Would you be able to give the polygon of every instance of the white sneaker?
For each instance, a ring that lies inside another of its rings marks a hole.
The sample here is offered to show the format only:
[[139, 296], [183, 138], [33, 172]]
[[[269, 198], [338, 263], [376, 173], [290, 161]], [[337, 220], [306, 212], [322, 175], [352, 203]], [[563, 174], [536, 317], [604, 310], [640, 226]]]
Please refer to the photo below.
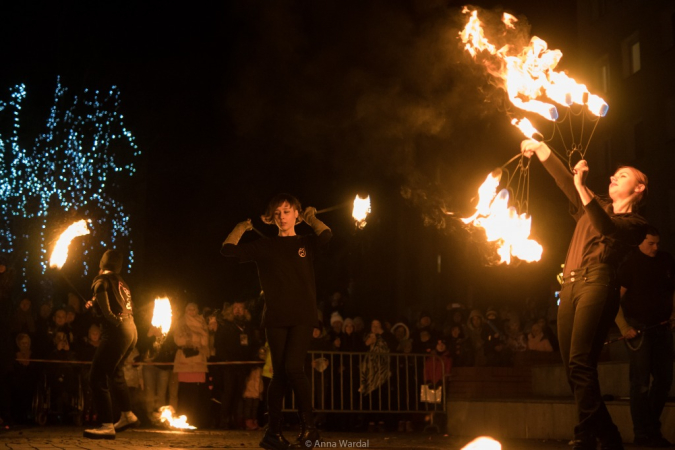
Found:
[[83, 434], [84, 438], [96, 439], [115, 440], [115, 429], [112, 423], [104, 423], [98, 428], [85, 430]]
[[129, 411], [130, 412], [122, 412], [120, 419], [117, 423], [114, 424], [114, 430], [120, 432], [118, 431], [123, 431], [127, 429], [132, 427], [136, 427], [140, 425], [140, 423], [137, 417], [133, 412]]

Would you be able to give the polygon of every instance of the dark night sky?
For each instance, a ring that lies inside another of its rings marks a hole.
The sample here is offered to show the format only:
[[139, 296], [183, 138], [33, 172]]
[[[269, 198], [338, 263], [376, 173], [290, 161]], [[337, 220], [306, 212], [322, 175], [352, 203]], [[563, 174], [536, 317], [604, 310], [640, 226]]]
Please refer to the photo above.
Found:
[[[141, 172], [133, 187], [136, 193], [132, 226], [136, 227], [139, 268], [134, 281], [149, 293], [161, 288], [186, 292], [202, 304], [217, 305], [251, 287], [251, 268], [232, 267], [218, 255], [219, 245], [235, 223], [250, 216], [265, 233], [274, 233], [257, 219], [271, 195], [284, 190], [296, 194], [304, 203], [322, 208], [352, 199], [356, 192], [369, 192], [374, 199], [372, 225], [361, 234], [354, 233], [346, 212], [324, 216], [337, 236], [324, 269], [323, 288], [345, 287], [349, 272], [362, 270], [372, 276], [366, 291], [384, 299], [400, 286], [389, 281], [393, 270], [406, 267], [395, 259], [414, 260], [410, 255], [441, 245], [452, 266], [475, 268], [470, 278], [485, 286], [521, 283], [536, 276], [545, 286], [563, 257], [572, 221], [544, 213], [552, 207], [565, 212], [561, 194], [549, 193], [552, 183], [535, 167], [532, 183], [541, 187], [532, 201], [535, 234], [548, 250], [544, 261], [535, 267], [481, 269], [476, 249], [457, 226], [446, 219], [441, 230], [440, 204], [465, 212], [475, 191], [488, 172], [518, 152], [520, 137], [507, 123], [499, 97], [476, 65], [467, 64], [455, 38], [462, 4], [445, 1], [299, 1], [269, 2], [267, 1], [195, 2], [173, 5], [168, 2], [5, 2], [0, 10], [1, 89], [5, 92], [19, 81], [27, 84], [29, 98], [49, 106], [57, 74], [72, 91], [116, 85], [121, 88], [126, 125], [135, 135], [143, 154]], [[533, 24], [533, 32], [570, 54], [575, 49], [574, 7], [514, 0], [505, 7]], [[469, 287], [453, 281], [445, 299], [461, 300]], [[414, 242], [409, 246], [390, 244], [401, 239]], [[36, 112], [36, 124], [45, 122]], [[495, 1], [480, 5], [493, 8]], [[353, 254], [363, 255], [357, 264]]]

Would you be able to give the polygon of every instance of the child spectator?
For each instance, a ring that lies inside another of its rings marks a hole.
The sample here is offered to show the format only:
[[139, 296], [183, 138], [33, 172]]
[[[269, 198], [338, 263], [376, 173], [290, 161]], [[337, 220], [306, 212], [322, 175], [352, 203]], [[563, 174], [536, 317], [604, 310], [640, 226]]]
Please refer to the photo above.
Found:
[[548, 352], [554, 351], [550, 342], [544, 335], [542, 327], [538, 322], [532, 325], [531, 331], [528, 336], [528, 349], [533, 351]]

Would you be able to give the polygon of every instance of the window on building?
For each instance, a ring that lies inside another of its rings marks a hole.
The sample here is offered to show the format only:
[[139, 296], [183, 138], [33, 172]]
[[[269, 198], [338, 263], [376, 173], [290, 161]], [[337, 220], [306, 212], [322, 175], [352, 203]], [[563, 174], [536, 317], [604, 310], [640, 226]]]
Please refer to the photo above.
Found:
[[591, 5], [591, 14], [592, 20], [596, 20], [602, 17], [607, 13], [608, 5], [608, 0], [592, 0]]
[[639, 34], [636, 32], [624, 41], [623, 48], [624, 72], [625, 76], [629, 76], [638, 72], [641, 68], [641, 52]]
[[596, 77], [597, 87], [604, 93], [609, 92], [610, 82], [610, 74], [609, 57], [605, 55], [600, 58], [596, 64]]

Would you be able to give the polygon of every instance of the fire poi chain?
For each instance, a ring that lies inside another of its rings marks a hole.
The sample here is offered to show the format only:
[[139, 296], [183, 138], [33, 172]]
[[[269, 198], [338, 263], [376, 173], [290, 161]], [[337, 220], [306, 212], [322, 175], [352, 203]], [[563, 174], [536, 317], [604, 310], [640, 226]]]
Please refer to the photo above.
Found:
[[[459, 34], [465, 49], [478, 62], [483, 63], [489, 73], [505, 91], [511, 103], [521, 110], [535, 113], [549, 121], [556, 122], [559, 118], [558, 109], [552, 102], [566, 108], [567, 114], [572, 105], [582, 105], [597, 118], [605, 116], [609, 107], [602, 98], [589, 92], [586, 86], [577, 82], [564, 73], [554, 70], [562, 57], [561, 50], [549, 50], [547, 42], [533, 35], [526, 47], [518, 48], [508, 40], [515, 40], [517, 18], [507, 13], [502, 14], [503, 29], [500, 34], [500, 47], [490, 42], [485, 35], [485, 29], [478, 17], [478, 11], [465, 7], [462, 12], [468, 15], [467, 24]], [[512, 256], [527, 262], [540, 260], [543, 249], [536, 241], [529, 239], [531, 220], [527, 213], [519, 214], [514, 206], [509, 206], [509, 190], [503, 189], [497, 193], [503, 171], [499, 169], [488, 175], [479, 189], [479, 200], [474, 216], [461, 220], [466, 224], [485, 229], [487, 242], [497, 242], [501, 262], [509, 264]], [[544, 137], [527, 118], [513, 118], [511, 122], [528, 138], [543, 141]], [[529, 164], [524, 164], [522, 154], [516, 170], [521, 170], [522, 189], [529, 189]], [[584, 158], [585, 146], [575, 148]]]

